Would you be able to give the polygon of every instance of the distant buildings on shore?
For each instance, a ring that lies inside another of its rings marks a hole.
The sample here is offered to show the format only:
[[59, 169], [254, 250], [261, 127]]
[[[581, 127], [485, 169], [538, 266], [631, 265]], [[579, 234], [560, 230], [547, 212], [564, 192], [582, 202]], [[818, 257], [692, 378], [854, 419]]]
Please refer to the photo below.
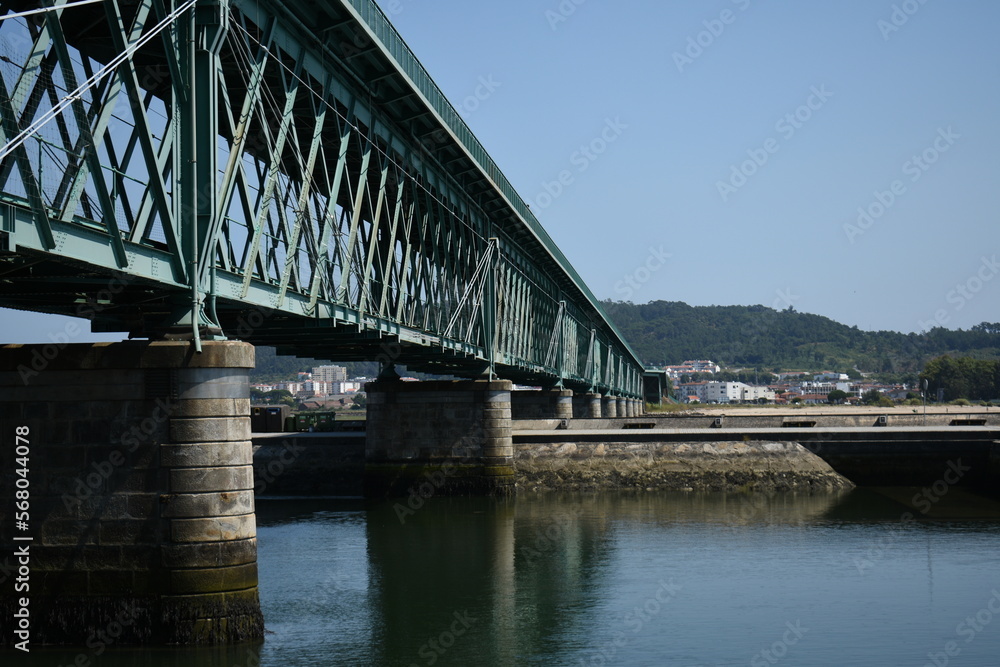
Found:
[[793, 402], [808, 404], [827, 404], [829, 393], [838, 390], [847, 394], [844, 403], [858, 403], [864, 394], [873, 390], [894, 400], [904, 400], [909, 393], [917, 391], [905, 385], [887, 385], [864, 380], [852, 381], [847, 374], [827, 371], [812, 373], [805, 371], [783, 372], [769, 375], [778, 379], [776, 383], [764, 385], [752, 385], [741, 382], [704, 380], [692, 382], [678, 382], [682, 377], [699, 373], [716, 374], [722, 371], [713, 361], [701, 360], [697, 361], [686, 361], [680, 365], [664, 367], [674, 383], [676, 398], [685, 403], [707, 403], [716, 404], [739, 403], [766, 403], [785, 404]]
[[669, 377], [673, 380], [677, 380], [684, 375], [689, 375], [697, 373], [707, 373], [714, 374], [720, 372], [720, 366], [709, 360], [691, 360], [683, 362], [681, 365], [671, 366], [666, 366], [665, 369]]
[[250, 384], [251, 388], [264, 393], [276, 390], [283, 390], [288, 391], [299, 400], [333, 397], [355, 394], [362, 390], [366, 378], [358, 378], [348, 379], [346, 367], [331, 365], [312, 368], [312, 372], [298, 372], [296, 379], [267, 384]]

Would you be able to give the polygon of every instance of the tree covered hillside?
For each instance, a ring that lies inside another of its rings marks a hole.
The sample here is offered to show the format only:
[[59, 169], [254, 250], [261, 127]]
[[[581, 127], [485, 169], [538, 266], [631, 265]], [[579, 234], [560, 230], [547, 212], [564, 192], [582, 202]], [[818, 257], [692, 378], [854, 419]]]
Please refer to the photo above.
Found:
[[689, 359], [710, 359], [726, 366], [756, 367], [768, 370], [793, 368], [843, 370], [855, 367], [864, 372], [917, 372], [929, 360], [944, 353], [985, 359], [1000, 358], [1000, 323], [983, 323], [967, 331], [937, 328], [922, 334], [906, 334], [888, 331], [868, 332], [844, 325], [822, 316], [797, 312], [791, 308], [781, 311], [763, 306], [690, 306], [682, 302], [655, 301], [645, 304], [605, 301], [603, 307], [645, 363], [660, 365], [676, 364]]

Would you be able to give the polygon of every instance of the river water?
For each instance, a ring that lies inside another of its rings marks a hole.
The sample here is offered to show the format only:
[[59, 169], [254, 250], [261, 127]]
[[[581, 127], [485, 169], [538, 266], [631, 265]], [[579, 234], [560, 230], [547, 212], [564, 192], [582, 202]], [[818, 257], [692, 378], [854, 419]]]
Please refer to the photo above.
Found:
[[833, 494], [609, 494], [594, 496], [523, 496], [514, 501], [432, 498], [412, 513], [401, 505], [345, 500], [258, 500], [260, 589], [268, 636], [262, 645], [213, 649], [33, 651], [28, 665], [273, 666], [304, 665], [655, 665], [966, 666], [1000, 666], [1000, 503], [953, 488], [945, 497], [914, 502], [915, 489], [865, 489]]

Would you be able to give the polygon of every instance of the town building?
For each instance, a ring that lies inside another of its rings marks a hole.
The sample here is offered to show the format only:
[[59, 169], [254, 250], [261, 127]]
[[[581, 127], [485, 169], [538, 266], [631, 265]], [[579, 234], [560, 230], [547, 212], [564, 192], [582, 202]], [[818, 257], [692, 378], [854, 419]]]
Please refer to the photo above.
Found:
[[355, 393], [361, 390], [362, 383], [358, 381], [338, 381], [330, 383], [330, 393], [338, 395]]
[[347, 380], [347, 372], [346, 367], [333, 365], [327, 365], [313, 368], [312, 373], [312, 379], [319, 381], [331, 383], [339, 382], [343, 382]]
[[720, 366], [709, 360], [688, 360], [679, 365], [665, 366], [665, 370], [671, 379], [676, 380], [685, 375], [689, 375], [697, 373], [706, 373], [713, 374], [717, 373], [721, 370]]
[[706, 391], [707, 382], [703, 382], [681, 383], [676, 386], [676, 393], [680, 401], [689, 403], [698, 402], [703, 403], [707, 401], [706, 396]]
[[322, 381], [310, 380], [305, 382], [301, 383], [301, 390], [294, 393], [298, 398], [308, 397], [323, 397], [330, 394], [330, 383]]
[[762, 399], [772, 403], [775, 399], [775, 392], [766, 386], [753, 386], [738, 382], [707, 382], [704, 393], [705, 397], [704, 402], [717, 403], [735, 403], [758, 402]]

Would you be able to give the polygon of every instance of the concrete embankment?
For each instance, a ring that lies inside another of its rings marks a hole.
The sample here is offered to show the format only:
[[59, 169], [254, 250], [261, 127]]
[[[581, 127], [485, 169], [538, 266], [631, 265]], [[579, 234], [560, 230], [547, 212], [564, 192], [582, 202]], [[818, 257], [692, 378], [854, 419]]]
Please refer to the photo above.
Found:
[[[733, 428], [735, 419], [724, 418], [720, 426], [711, 415], [692, 415], [684, 419], [646, 416], [626, 419], [514, 420], [513, 426], [514, 467], [517, 489], [697, 489], [702, 490], [843, 488], [849, 486], [927, 486], [945, 478], [947, 483], [991, 491], [1000, 477], [1000, 429], [996, 423], [996, 411], [928, 414], [928, 426], [912, 426], [913, 413], [889, 415], [888, 425], [879, 425], [878, 414], [856, 413], [825, 414], [801, 412], [738, 416], [740, 426]], [[364, 492], [365, 433], [254, 435], [254, 470], [257, 495], [361, 496]]]
[[515, 451], [542, 445], [559, 446], [569, 443], [591, 447], [612, 442], [637, 447], [655, 447], [665, 444], [746, 442], [795, 442], [819, 457], [838, 473], [859, 486], [918, 486], [934, 483], [961, 461], [963, 475], [953, 483], [989, 490], [995, 487], [1000, 474], [1000, 429], [984, 426], [904, 427], [860, 428], [856, 427], [812, 428], [774, 428], [628, 429], [577, 430], [573, 428], [558, 430], [538, 430], [538, 423], [520, 422], [513, 435]]
[[[518, 490], [694, 489], [699, 490], [807, 490], [847, 488], [854, 486], [807, 449], [796, 443], [786, 442], [613, 442], [614, 433], [606, 433], [608, 442], [558, 442], [522, 443], [515, 445], [515, 470]], [[362, 496], [365, 458], [364, 434], [259, 434], [254, 436], [254, 462], [255, 492], [260, 496]]]
[[365, 433], [277, 433], [273, 434], [253, 434], [253, 457], [255, 492], [258, 496], [346, 496], [357, 497], [362, 495], [365, 463]]
[[515, 443], [515, 465], [518, 490], [573, 490], [586, 491], [626, 489], [728, 491], [749, 489], [791, 491], [833, 490], [854, 487], [851, 482], [834, 471], [825, 461], [795, 442], [722, 441], [718, 442], [633, 442], [610, 437], [601, 442], [519, 442]]

